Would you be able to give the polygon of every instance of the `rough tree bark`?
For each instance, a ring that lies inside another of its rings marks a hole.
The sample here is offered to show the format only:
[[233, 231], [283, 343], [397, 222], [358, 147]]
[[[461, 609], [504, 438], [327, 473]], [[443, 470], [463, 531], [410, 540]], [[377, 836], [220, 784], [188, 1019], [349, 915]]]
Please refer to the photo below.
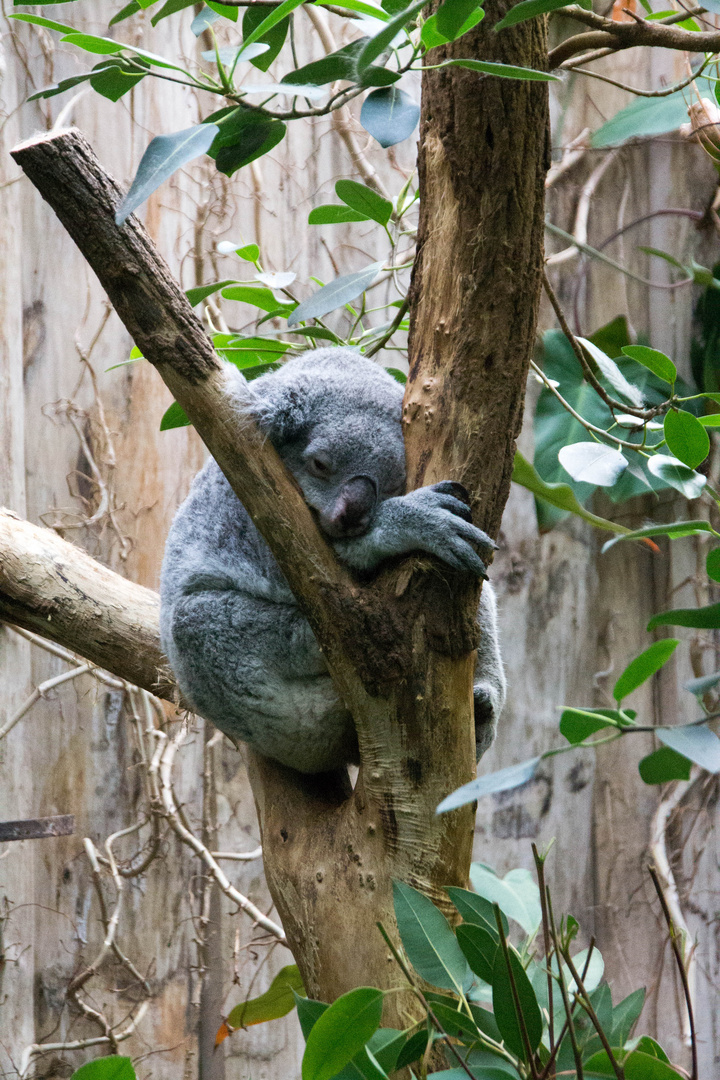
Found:
[[[467, 883], [474, 815], [469, 807], [436, 818], [439, 799], [473, 776], [472, 690], [477, 586], [429, 560], [408, 560], [385, 570], [371, 586], [359, 587], [334, 558], [271, 446], [239, 415], [221, 366], [193, 313], [139, 223], [113, 224], [120, 193], [79, 133], [71, 131], [31, 140], [12, 154], [57, 214], [92, 266], [137, 345], [158, 371], [184, 408], [264, 535], [313, 626], [358, 729], [362, 766], [353, 792], [345, 775], [318, 783], [251, 754], [251, 776], [261, 825], [266, 876], [309, 994], [329, 1001], [359, 983], [388, 987], [400, 981], [374, 924], [393, 925], [391, 878], [400, 878], [445, 904], [444, 885]], [[545, 88], [457, 73], [426, 75], [420, 163], [422, 209], [420, 258], [413, 286], [412, 364], [406, 399], [405, 424], [411, 487], [441, 479], [459, 480], [471, 490], [480, 525], [496, 531], [507, 494], [537, 311], [542, 253], [543, 176], [547, 158], [547, 100]], [[510, 31], [500, 40], [485, 24], [463, 38], [463, 53], [541, 68], [548, 54], [541, 23]], [[6, 617], [42, 632], [43, 585], [21, 588], [22, 570], [9, 570], [0, 585]], [[102, 661], [120, 676], [131, 678], [130, 645], [119, 634], [114, 660], [107, 646]], [[90, 622], [73, 620], [73, 647], [95, 658]], [[0, 536], [3, 560], [21, 539], [10, 518]], [[83, 556], [72, 579], [81, 608], [84, 572], [92, 579], [91, 560]], [[143, 636], [154, 656], [155, 613], [146, 608]], [[400, 1002], [391, 995], [385, 1017], [390, 1022], [399, 1018]]]

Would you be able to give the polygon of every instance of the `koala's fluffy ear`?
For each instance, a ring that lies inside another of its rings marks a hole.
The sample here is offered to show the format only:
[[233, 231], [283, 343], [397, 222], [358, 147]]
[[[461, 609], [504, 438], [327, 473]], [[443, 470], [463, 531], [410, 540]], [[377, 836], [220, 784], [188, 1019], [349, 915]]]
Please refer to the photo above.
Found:
[[309, 422], [309, 387], [304, 385], [304, 380], [296, 380], [292, 386], [278, 374], [263, 377], [254, 384], [256, 401], [251, 408], [251, 412], [261, 429], [276, 447], [298, 438], [307, 427]]

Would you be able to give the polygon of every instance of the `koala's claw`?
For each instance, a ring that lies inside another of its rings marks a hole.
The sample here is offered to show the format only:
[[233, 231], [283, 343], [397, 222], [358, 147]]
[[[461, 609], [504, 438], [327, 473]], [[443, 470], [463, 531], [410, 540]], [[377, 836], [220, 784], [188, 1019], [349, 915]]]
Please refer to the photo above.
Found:
[[463, 485], [453, 481], [444, 481], [431, 486], [431, 490], [436, 491], [441, 494], [450, 495], [462, 502], [469, 508], [471, 504], [470, 494]]

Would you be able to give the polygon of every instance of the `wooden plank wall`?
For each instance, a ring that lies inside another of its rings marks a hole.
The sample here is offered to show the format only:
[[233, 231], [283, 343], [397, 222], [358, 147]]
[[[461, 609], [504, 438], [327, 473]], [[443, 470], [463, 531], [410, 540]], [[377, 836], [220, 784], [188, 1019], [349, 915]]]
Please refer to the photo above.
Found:
[[[61, 227], [9, 161], [7, 150], [19, 139], [62, 118], [79, 124], [113, 173], [127, 184], [150, 137], [196, 123], [199, 102], [170, 84], [146, 81], [116, 106], [90, 93], [25, 106], [28, 93], [77, 70], [78, 57], [48, 32], [3, 21], [0, 124], [0, 499], [24, 517], [53, 526], [134, 580], [156, 587], [167, 527], [204, 455], [198, 440], [185, 429], [160, 434], [159, 420], [171, 399], [150, 368], [141, 364], [106, 371], [127, 358], [131, 343]], [[92, 1038], [100, 1028], [66, 1001], [67, 982], [94, 957], [104, 937], [83, 836], [98, 844], [139, 818], [146, 804], [133, 729], [119, 693], [83, 676], [41, 699], [0, 746], [0, 819], [73, 812], [77, 833], [71, 837], [13, 843], [0, 855], [0, 1076], [17, 1077], [27, 1045]], [[557, 742], [558, 707], [564, 703], [606, 705], [615, 674], [650, 641], [643, 629], [645, 617], [672, 602], [694, 601], [698, 554], [691, 540], [658, 558], [639, 548], [599, 555], [600, 538], [574, 521], [539, 537], [531, 497], [516, 488], [508, 507], [493, 576], [499, 590], [510, 695], [499, 738], [483, 767], [489, 770], [519, 761]], [[476, 856], [501, 871], [531, 863], [530, 844], [557, 839], [549, 870], [558, 909], [570, 909], [597, 938], [618, 997], [643, 983], [652, 989], [644, 1023], [682, 1057], [679, 996], [644, 866], [660, 793], [641, 785], [635, 763], [651, 744], [645, 737], [597, 756], [555, 758], [528, 787], [480, 804]], [[192, 853], [169, 834], [148, 872], [126, 882], [118, 942], [153, 989], [149, 1009], [121, 1050], [135, 1057], [140, 1077], [280, 1080], [297, 1075], [302, 1042], [295, 1016], [233, 1036], [215, 1053], [211, 1047], [222, 1014], [249, 992], [260, 993], [291, 956], [281, 947], [269, 950], [224, 897], [205, 891], [201, 868]], [[359, 174], [345, 144], [326, 121], [294, 125], [276, 151], [229, 181], [198, 161], [158, 191], [143, 210], [147, 226], [186, 286], [238, 273], [238, 267], [214, 251], [219, 239], [260, 242], [266, 268], [330, 278], [382, 255], [381, 237], [363, 226], [307, 229], [307, 209], [331, 199], [334, 179]], [[681, 804], [668, 840], [687, 917], [698, 940], [697, 1010], [703, 1042], [701, 1075], [714, 1075], [720, 1039], [716, 989], [720, 975], [717, 935], [718, 861], [714, 782], [695, 785]], [[672, 137], [617, 154], [592, 203], [589, 243], [597, 243], [647, 210], [668, 206], [706, 208], [718, 179], [699, 151]], [[211, 784], [203, 780], [204, 745], [213, 734], [197, 721], [177, 759], [176, 786], [190, 824], [200, 834], [206, 809], [216, 800], [217, 849], [249, 851], [257, 844], [257, 826], [241, 755], [224, 742], [215, 749]], [[686, 365], [692, 312], [690, 291], [648, 290], [592, 265], [579, 294], [578, 317], [585, 332], [629, 310], [638, 328]], [[6, 630], [0, 631], [1, 717], [12, 714], [36, 685], [67, 670], [67, 664]], [[638, 243], [673, 251], [694, 242], [699, 261], [717, 258], [717, 237], [682, 218], [657, 218], [609, 251], [647, 274]], [[619, 89], [578, 79], [554, 103], [565, 143], [628, 99]], [[144, 993], [117, 964], [108, 963], [83, 990], [86, 1001], [121, 1027]], [[680, 686], [690, 673], [686, 650], [657, 686], [637, 694], [637, 707], [657, 722], [691, 717], [692, 702]], [[118, 37], [167, 54], [199, 48], [177, 15], [152, 32], [141, 16], [119, 27]], [[600, 160], [589, 152], [554, 189], [548, 205], [555, 222], [569, 228], [582, 187]], [[354, 124], [356, 143], [393, 192], [412, 168], [414, 140], [385, 155]], [[628, 53], [606, 64], [613, 77], [641, 86], [673, 76], [673, 56], [643, 60]], [[224, 864], [233, 883], [264, 910], [271, 910], [260, 861]], [[27, 1075], [63, 1077], [98, 1050], [37, 1056]], [[222, 930], [198, 951], [203, 897]], [[566, 302], [582, 265], [576, 258], [556, 277]], [[87, 478], [96, 466], [112, 511], [84, 526], [99, 506], [100, 488]], [[652, 506], [612, 508], [619, 520], [636, 523]], [[297, 18], [298, 50], [308, 49], [308, 28]], [[123, 858], [135, 850], [135, 837], [116, 844]], [[103, 34], [86, 9], [81, 28]], [[62, 16], [80, 26], [81, 5]], [[532, 428], [526, 423], [524, 446], [531, 453]]]

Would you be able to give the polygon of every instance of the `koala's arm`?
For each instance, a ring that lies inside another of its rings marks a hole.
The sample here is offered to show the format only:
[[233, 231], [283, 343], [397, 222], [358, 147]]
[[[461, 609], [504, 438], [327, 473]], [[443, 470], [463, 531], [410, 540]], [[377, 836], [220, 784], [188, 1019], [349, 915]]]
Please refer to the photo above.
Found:
[[465, 488], [450, 481], [413, 491], [403, 496], [388, 499], [380, 504], [370, 529], [359, 537], [334, 541], [333, 546], [342, 560], [357, 569], [372, 570], [388, 557], [421, 551], [436, 555], [452, 567], [470, 572], [479, 577], [487, 578], [484, 560], [495, 547], [493, 541], [481, 530], [472, 524], [469, 508], [463, 500], [466, 496]]
[[477, 761], [492, 744], [495, 737], [498, 719], [504, 705], [506, 696], [506, 680], [499, 645], [497, 621], [497, 606], [494, 592], [490, 583], [484, 583], [482, 590], [478, 613], [480, 632], [474, 680], [474, 705]]

